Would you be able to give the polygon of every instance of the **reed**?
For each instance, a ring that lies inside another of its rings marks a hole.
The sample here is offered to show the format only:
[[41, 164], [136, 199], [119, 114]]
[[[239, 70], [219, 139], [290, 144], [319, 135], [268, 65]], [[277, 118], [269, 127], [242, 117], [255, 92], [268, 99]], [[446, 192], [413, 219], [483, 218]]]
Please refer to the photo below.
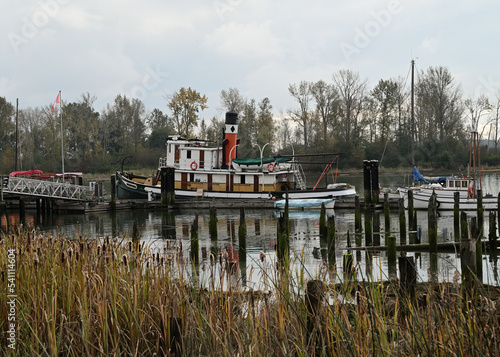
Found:
[[[418, 284], [415, 298], [406, 295], [396, 279], [375, 281], [354, 271], [355, 279], [342, 280], [335, 267], [325, 263], [319, 273], [314, 276], [300, 264], [300, 256], [290, 255], [289, 269], [276, 264], [269, 254], [262, 254], [257, 264], [261, 270], [263, 288], [257, 291], [244, 287], [239, 271], [223, 252], [199, 263], [211, 271], [206, 281], [202, 281], [191, 266], [191, 261], [180, 245], [165, 242], [165, 246], [138, 244], [130, 244], [130, 238], [71, 238], [42, 234], [36, 231], [17, 228], [0, 236], [0, 265], [2, 273], [6, 271], [8, 248], [16, 249], [17, 345], [13, 355], [54, 356], [172, 355], [251, 356], [325, 355], [336, 356], [382, 355], [437, 356], [470, 355], [496, 356], [500, 354], [500, 316], [499, 289], [476, 284], [477, 294], [465, 294], [457, 276], [454, 283]], [[7, 309], [6, 293], [0, 294], [0, 335], [2, 354], [6, 353]], [[305, 295], [314, 288], [314, 305]], [[7, 276], [1, 273], [3, 287], [6, 283]]]

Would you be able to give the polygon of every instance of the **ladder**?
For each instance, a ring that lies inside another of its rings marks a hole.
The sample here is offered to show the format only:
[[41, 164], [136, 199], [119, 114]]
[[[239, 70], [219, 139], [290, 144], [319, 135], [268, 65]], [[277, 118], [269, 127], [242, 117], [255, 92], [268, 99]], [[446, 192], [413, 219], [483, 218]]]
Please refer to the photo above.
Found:
[[294, 176], [298, 186], [301, 189], [299, 190], [304, 190], [306, 189], [305, 176], [303, 170], [302, 165], [298, 164], [294, 164]]

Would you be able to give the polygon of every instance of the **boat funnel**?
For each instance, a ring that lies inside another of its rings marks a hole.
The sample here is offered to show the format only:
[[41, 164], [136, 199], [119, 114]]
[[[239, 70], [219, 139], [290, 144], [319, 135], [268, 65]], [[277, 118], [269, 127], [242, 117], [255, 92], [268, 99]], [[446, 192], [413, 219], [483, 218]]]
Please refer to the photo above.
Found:
[[234, 111], [230, 111], [226, 113], [225, 127], [224, 142], [223, 148], [224, 154], [224, 163], [223, 167], [229, 167], [233, 159], [236, 158], [237, 135], [238, 131], [238, 114]]

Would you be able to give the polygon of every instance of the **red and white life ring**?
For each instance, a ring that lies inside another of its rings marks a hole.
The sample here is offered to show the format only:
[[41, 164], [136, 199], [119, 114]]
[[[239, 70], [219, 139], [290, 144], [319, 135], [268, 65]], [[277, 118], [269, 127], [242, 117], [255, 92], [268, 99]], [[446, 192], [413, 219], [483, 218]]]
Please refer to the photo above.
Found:
[[190, 166], [192, 170], [196, 170], [198, 168], [198, 164], [194, 161], [190, 164]]
[[267, 166], [268, 173], [269, 172], [273, 172], [275, 168], [275, 167], [274, 163], [269, 163]]

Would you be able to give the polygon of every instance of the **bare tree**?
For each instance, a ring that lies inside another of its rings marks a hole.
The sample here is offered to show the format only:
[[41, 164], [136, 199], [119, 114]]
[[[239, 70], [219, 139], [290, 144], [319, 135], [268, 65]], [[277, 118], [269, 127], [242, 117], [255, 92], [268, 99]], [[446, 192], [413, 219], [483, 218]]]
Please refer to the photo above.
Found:
[[328, 124], [334, 120], [338, 111], [338, 107], [339, 93], [333, 85], [329, 84], [322, 80], [321, 80], [311, 85], [311, 93], [316, 103], [316, 110], [319, 116], [322, 123], [322, 132], [323, 140], [326, 144], [328, 135], [327, 134]]
[[227, 91], [223, 90], [221, 91], [220, 98], [222, 106], [225, 111], [234, 111], [238, 113], [242, 112], [246, 103], [246, 102], [242, 95], [240, 94], [238, 89], [234, 88], [230, 88]]
[[299, 105], [299, 109], [295, 110], [290, 110], [289, 114], [292, 120], [299, 124], [302, 128], [303, 132], [303, 136], [304, 146], [307, 147], [309, 146], [309, 128], [310, 124], [311, 114], [309, 110], [309, 103], [312, 98], [311, 88], [311, 84], [306, 81], [301, 81], [299, 85], [294, 84], [290, 84], [288, 89], [293, 98], [296, 99]]
[[[464, 104], [465, 108], [466, 108], [469, 115], [471, 126], [471, 131], [479, 131], [479, 122], [482, 116], [486, 114], [491, 109], [491, 105], [489, 103], [488, 98], [484, 95], [480, 95], [477, 99], [469, 98], [465, 99]], [[484, 130], [487, 124], [483, 128], [481, 132], [481, 137]]]
[[352, 72], [351, 70], [340, 70], [333, 75], [333, 81], [339, 93], [342, 102], [343, 122], [343, 131], [346, 143], [350, 142], [353, 130], [358, 130], [358, 116], [362, 109], [362, 104], [365, 97], [365, 93], [368, 81], [360, 79], [359, 73]]

